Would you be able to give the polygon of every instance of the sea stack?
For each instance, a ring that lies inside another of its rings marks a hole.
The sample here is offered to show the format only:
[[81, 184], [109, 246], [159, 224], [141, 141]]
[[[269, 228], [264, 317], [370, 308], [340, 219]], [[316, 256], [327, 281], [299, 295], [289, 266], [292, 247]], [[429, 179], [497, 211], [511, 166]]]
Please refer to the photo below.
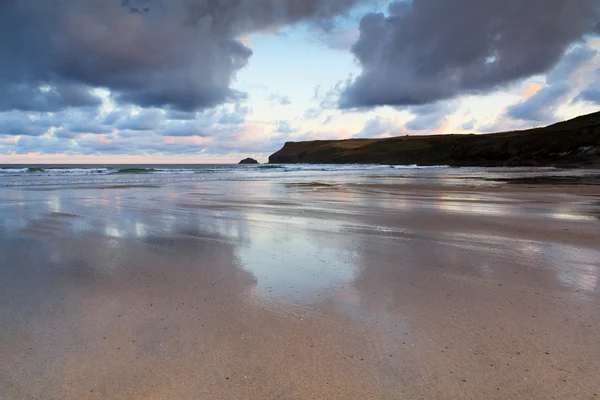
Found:
[[259, 164], [258, 161], [252, 158], [247, 158], [240, 161], [239, 164]]

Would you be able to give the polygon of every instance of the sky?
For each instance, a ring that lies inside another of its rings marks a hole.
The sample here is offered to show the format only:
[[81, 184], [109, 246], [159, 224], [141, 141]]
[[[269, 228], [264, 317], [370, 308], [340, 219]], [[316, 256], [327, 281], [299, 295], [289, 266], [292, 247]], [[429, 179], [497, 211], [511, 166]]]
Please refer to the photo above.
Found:
[[485, 133], [541, 126], [600, 110], [600, 3], [596, 0], [445, 0], [380, 1], [342, 0], [4, 0], [0, 5], [0, 163], [231, 163], [250, 156], [264, 162], [287, 141], [407, 135]]

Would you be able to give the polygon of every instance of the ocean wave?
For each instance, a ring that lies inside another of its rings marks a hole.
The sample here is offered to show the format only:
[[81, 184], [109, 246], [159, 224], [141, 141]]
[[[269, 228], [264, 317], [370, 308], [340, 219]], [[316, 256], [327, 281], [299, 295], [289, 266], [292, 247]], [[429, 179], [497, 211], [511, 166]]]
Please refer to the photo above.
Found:
[[110, 168], [41, 168], [44, 174], [63, 175], [98, 175], [96, 174], [102, 175], [109, 174], [115, 171], [114, 169]]
[[98, 175], [121, 174], [191, 174], [208, 170], [185, 168], [187, 169], [177, 168], [142, 168], [138, 167], [126, 168], [96, 167], [17, 167], [0, 167], [0, 174], [7, 175], [25, 175], [30, 176], [34, 175], [47, 176], [61, 176], [68, 175], [77, 176]]
[[282, 168], [282, 165], [270, 164], [263, 164], [255, 166], [255, 168], [260, 169], [278, 169]]
[[29, 169], [27, 168], [0, 168], [0, 174], [15, 174], [24, 173], [28, 172]]
[[424, 166], [420, 166], [416, 164], [412, 164], [414, 165], [393, 165], [392, 168], [397, 169], [437, 169], [450, 168], [450, 166], [446, 165], [442, 165]]
[[157, 169], [153, 169], [152, 173], [161, 174], [192, 174], [204, 171], [201, 169], [179, 169], [159, 168], [155, 168]]
[[114, 172], [116, 174], [191, 174], [203, 172], [210, 172], [212, 169], [202, 168], [121, 168]]
[[153, 171], [155, 169], [151, 168], [123, 168], [113, 172], [113, 173], [118, 174], [124, 174], [149, 173]]
[[178, 167], [141, 167], [137, 166], [125, 167], [44, 167], [0, 167], [0, 175], [20, 175], [63, 176], [68, 175], [77, 176], [123, 174], [154, 174], [167, 175], [219, 173], [254, 172], [270, 173], [275, 172], [291, 172], [302, 171], [309, 172], [328, 171], [332, 172], [339, 171], [363, 171], [392, 169], [417, 169], [440, 168], [448, 168], [448, 166], [389, 165], [347, 164], [262, 164], [260, 165], [216, 165], [206, 166], [200, 165], [186, 168]]
[[80, 168], [58, 167], [0, 167], [0, 174], [9, 175], [79, 175], [102, 174], [108, 174], [115, 170], [114, 169], [97, 167], [91, 168]]
[[282, 168], [286, 171], [350, 171], [354, 170], [359, 171], [384, 170], [395, 169], [415, 169], [448, 168], [450, 167], [441, 165], [437, 166], [420, 166], [415, 164], [411, 165], [397, 165], [375, 164], [282, 164], [277, 166]]
[[214, 180], [210, 179], [186, 178], [182, 177], [177, 179], [143, 178], [135, 179], [103, 179], [99, 177], [96, 179], [69, 178], [68, 180], [54, 180], [49, 177], [48, 179], [40, 180], [20, 180], [0, 181], [0, 187], [24, 187], [47, 186], [72, 187], [85, 186], [101, 186], [108, 185], [112, 187], [138, 185], [156, 185], [171, 182], [178, 182], [204, 180]]

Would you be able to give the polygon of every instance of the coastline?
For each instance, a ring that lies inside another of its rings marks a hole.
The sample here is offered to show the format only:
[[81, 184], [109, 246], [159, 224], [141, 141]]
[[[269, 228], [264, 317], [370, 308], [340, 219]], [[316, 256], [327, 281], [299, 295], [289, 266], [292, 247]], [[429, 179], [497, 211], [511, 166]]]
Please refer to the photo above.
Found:
[[269, 157], [269, 163], [278, 164], [287, 163], [376, 164], [405, 165], [417, 164], [426, 166], [445, 165], [456, 167], [568, 167], [573, 168], [600, 167], [600, 111], [545, 127], [519, 131], [478, 134], [447, 134], [393, 137], [370, 139], [357, 138], [340, 140], [322, 140], [299, 142], [286, 142], [282, 148]]

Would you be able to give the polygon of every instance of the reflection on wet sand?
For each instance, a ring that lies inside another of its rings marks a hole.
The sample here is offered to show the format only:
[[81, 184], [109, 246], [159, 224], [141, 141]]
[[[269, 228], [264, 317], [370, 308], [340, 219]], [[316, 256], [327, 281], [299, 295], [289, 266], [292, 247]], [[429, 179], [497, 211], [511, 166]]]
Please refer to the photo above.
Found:
[[598, 392], [597, 372], [600, 368], [600, 247], [600, 227], [597, 216], [597, 192], [581, 196], [576, 189], [549, 191], [484, 188], [456, 190], [350, 183], [313, 184], [270, 181], [238, 182], [194, 182], [105, 190], [72, 187], [53, 191], [12, 188], [0, 193], [0, 324], [0, 398], [121, 399], [259, 399], [522, 398], [591, 398]]

